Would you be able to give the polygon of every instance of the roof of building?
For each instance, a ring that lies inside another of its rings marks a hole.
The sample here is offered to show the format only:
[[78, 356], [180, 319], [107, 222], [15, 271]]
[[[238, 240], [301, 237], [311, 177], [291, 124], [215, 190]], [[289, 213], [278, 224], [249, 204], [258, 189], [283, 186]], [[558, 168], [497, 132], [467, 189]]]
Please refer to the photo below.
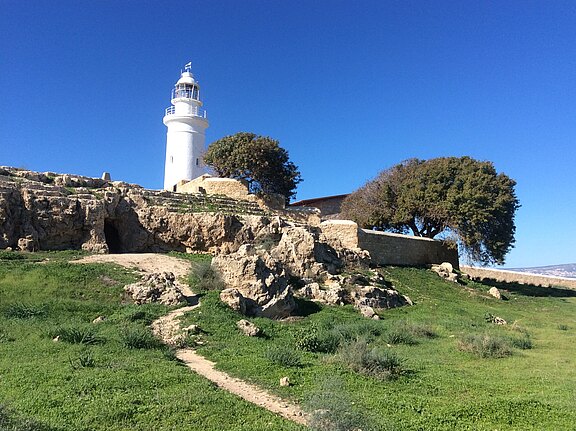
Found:
[[319, 202], [335, 199], [342, 199], [346, 198], [349, 194], [339, 194], [341, 195], [337, 195], [321, 197], [309, 199], [301, 200], [290, 204], [289, 206], [308, 206], [316, 204]]

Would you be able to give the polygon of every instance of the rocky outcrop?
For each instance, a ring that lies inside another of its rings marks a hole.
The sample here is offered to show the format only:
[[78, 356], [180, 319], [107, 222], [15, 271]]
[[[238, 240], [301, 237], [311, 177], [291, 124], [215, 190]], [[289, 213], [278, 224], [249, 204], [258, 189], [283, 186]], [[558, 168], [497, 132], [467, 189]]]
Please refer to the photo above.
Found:
[[[361, 288], [370, 286], [341, 279], [344, 268], [368, 268], [370, 255], [345, 240], [350, 229], [356, 229], [354, 224], [313, 225], [300, 223], [300, 218], [290, 218], [290, 211], [267, 210], [253, 202], [203, 194], [187, 194], [148, 190], [138, 186], [104, 179], [51, 173], [39, 173], [13, 168], [0, 168], [0, 247], [32, 251], [45, 250], [81, 249], [97, 253], [120, 252], [163, 252], [172, 251], [214, 253], [213, 267], [218, 270], [227, 288], [220, 293], [221, 300], [243, 314], [278, 318], [290, 315], [295, 310], [294, 289], [301, 289], [298, 294], [333, 304], [353, 303], [360, 307], [389, 307], [402, 303], [401, 297], [379, 285], [363, 292]], [[151, 278], [127, 287], [134, 301], [140, 303], [158, 300], [165, 303], [175, 304], [182, 299], [172, 288], [174, 282], [166, 275]]]
[[460, 278], [460, 274], [454, 271], [452, 264], [448, 262], [444, 262], [438, 265], [432, 265], [431, 270], [437, 273], [441, 277], [449, 281], [458, 282]]
[[144, 252], [189, 251], [220, 253], [228, 253], [237, 250], [241, 244], [253, 241], [258, 237], [273, 233], [278, 224], [276, 218], [269, 215], [255, 203], [234, 201], [225, 197], [181, 194], [163, 191], [148, 190], [135, 185], [92, 178], [47, 172], [41, 173], [3, 167], [0, 171], [0, 249], [47, 250], [82, 249], [96, 253], [119, 252]]
[[135, 304], [141, 304], [158, 302], [165, 305], [177, 305], [186, 299], [177, 285], [176, 287], [174, 274], [170, 272], [145, 274], [139, 282], [124, 286], [124, 290], [128, 293]]
[[363, 274], [359, 273], [343, 275], [331, 276], [321, 285], [315, 281], [307, 284], [296, 292], [297, 295], [310, 299], [332, 305], [353, 304], [364, 316], [372, 318], [376, 316], [375, 310], [393, 308], [412, 304], [410, 298], [399, 293], [392, 284], [385, 280], [383, 276], [374, 270], [365, 270]]

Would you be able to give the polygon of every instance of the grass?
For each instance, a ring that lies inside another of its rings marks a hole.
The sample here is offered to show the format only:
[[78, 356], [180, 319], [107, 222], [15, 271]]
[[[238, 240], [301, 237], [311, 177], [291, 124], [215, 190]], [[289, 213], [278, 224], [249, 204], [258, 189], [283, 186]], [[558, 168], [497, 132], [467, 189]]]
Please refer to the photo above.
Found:
[[[172, 351], [156, 343], [146, 344], [152, 339], [147, 325], [154, 319], [169, 312], [167, 307], [155, 304], [148, 304], [140, 307], [123, 303], [123, 285], [135, 280], [134, 275], [119, 267], [101, 264], [73, 265], [65, 261], [76, 253], [23, 253], [25, 258], [2, 260], [0, 264], [0, 431], [41, 431], [208, 430], [300, 430], [305, 429], [223, 391], [205, 379], [191, 372], [176, 360]], [[25, 312], [26, 318], [12, 316], [14, 309], [21, 309], [43, 310], [42, 314]], [[84, 343], [91, 334], [102, 339], [99, 343]], [[90, 322], [98, 316], [106, 316], [105, 320], [97, 325]], [[141, 348], [131, 348], [125, 344], [128, 337], [133, 344]], [[60, 342], [51, 341], [57, 330], [60, 335]], [[63, 333], [70, 334], [72, 342], [63, 341]]]
[[[527, 286], [512, 286], [504, 291], [509, 301], [499, 301], [486, 295], [490, 286], [469, 282], [463, 286], [444, 281], [427, 270], [389, 267], [380, 269], [385, 277], [414, 301], [415, 305], [380, 312], [380, 321], [364, 319], [350, 306], [338, 307], [320, 306], [298, 301], [304, 316], [294, 321], [274, 321], [256, 318], [252, 321], [263, 330], [267, 337], [257, 338], [239, 335], [234, 324], [241, 317], [219, 302], [217, 292], [207, 292], [202, 299], [202, 306], [187, 315], [183, 325], [197, 324], [205, 331], [204, 344], [196, 349], [231, 374], [257, 384], [284, 397], [304, 403], [312, 397], [318, 399], [319, 383], [336, 379], [341, 383], [338, 393], [345, 401], [326, 393], [325, 405], [349, 405], [340, 422], [345, 423], [360, 412], [369, 413], [361, 429], [436, 430], [570, 430], [576, 422], [574, 403], [576, 392], [576, 335], [569, 329], [576, 324], [576, 292], [557, 289], [531, 291]], [[292, 367], [271, 363], [267, 354], [274, 346], [299, 352], [300, 366]], [[338, 424], [322, 422], [323, 412], [333, 409], [308, 407], [320, 416], [316, 429], [340, 429]], [[484, 344], [479, 355], [468, 349], [461, 350], [462, 340]], [[497, 325], [485, 319], [487, 313], [508, 320], [508, 325]], [[288, 375], [293, 385], [279, 388], [278, 380]]]
[[[576, 330], [576, 292], [515, 285], [502, 286], [509, 301], [498, 301], [485, 294], [490, 286], [469, 282], [464, 286], [446, 282], [425, 269], [381, 268], [384, 277], [412, 299], [416, 305], [380, 312], [381, 321], [365, 319], [351, 306], [331, 307], [298, 300], [303, 317], [289, 321], [250, 319], [263, 330], [263, 337], [246, 337], [237, 330], [235, 322], [242, 317], [219, 302], [217, 290], [204, 290], [200, 307], [187, 314], [182, 325], [198, 324], [202, 330], [202, 344], [195, 349], [217, 363], [217, 367], [305, 406], [313, 415], [312, 429], [413, 430], [571, 430], [576, 422]], [[142, 306], [124, 304], [121, 286], [135, 277], [121, 268], [108, 265], [68, 265], [69, 253], [45, 255], [23, 253], [25, 257], [0, 260], [0, 420], [11, 422], [6, 429], [63, 431], [74, 430], [300, 430], [304, 429], [222, 391], [211, 383], [186, 369], [175, 359], [173, 351], [151, 341], [147, 324], [170, 309], [153, 303]], [[101, 339], [99, 343], [52, 342], [54, 331], [64, 328]], [[506, 319], [509, 325], [497, 325], [485, 319], [488, 314]], [[279, 379], [288, 376], [292, 385], [280, 388]], [[91, 323], [96, 316], [107, 316], [98, 326]], [[462, 342], [469, 342], [472, 347], [461, 350]], [[207, 257], [188, 256], [194, 260]]]

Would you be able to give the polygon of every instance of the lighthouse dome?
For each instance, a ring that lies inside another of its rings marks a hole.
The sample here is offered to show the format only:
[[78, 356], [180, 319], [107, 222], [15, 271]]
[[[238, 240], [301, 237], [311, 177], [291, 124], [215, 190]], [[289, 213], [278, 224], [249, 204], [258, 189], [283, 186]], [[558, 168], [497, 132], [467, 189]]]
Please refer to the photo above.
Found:
[[176, 85], [183, 84], [197, 84], [191, 72], [187, 71], [183, 72], [182, 72], [180, 79], [177, 81]]

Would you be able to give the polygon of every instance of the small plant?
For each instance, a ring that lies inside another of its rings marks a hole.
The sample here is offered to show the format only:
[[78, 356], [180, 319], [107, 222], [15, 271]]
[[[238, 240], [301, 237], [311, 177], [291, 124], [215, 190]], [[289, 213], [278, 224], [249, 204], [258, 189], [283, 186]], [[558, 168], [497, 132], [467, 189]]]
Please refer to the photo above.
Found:
[[21, 303], [15, 303], [11, 304], [5, 309], [4, 314], [7, 318], [28, 319], [34, 318], [43, 317], [47, 314], [47, 307], [44, 305], [37, 305]]
[[153, 335], [149, 330], [143, 327], [137, 326], [131, 326], [125, 328], [121, 334], [121, 338], [123, 343], [125, 347], [132, 349], [151, 349], [159, 347], [160, 343]]
[[559, 324], [558, 327], [559, 330], [563, 331], [567, 331], [569, 329], [568, 325], [564, 324]]
[[486, 334], [482, 335], [470, 334], [462, 338], [459, 342], [458, 346], [460, 350], [472, 353], [482, 358], [500, 358], [510, 356], [512, 352], [508, 341], [502, 338], [493, 336]]
[[296, 336], [296, 345], [298, 349], [309, 352], [330, 353], [334, 353], [340, 344], [341, 338], [337, 334], [332, 331], [315, 327], [310, 327], [312, 328], [301, 329]]
[[278, 346], [269, 348], [266, 352], [266, 358], [271, 362], [275, 364], [280, 365], [284, 367], [297, 367], [301, 366], [301, 362], [300, 355], [293, 349], [287, 346]]
[[417, 343], [409, 329], [404, 325], [399, 325], [386, 332], [384, 339], [388, 343], [393, 345], [404, 344], [409, 345], [413, 345], [417, 344]]
[[343, 340], [348, 341], [360, 338], [369, 339], [382, 334], [383, 330], [382, 323], [374, 320], [367, 320], [360, 322], [336, 325], [332, 331]]
[[361, 430], [366, 431], [373, 430], [364, 414], [355, 404], [350, 398], [341, 381], [335, 377], [322, 381], [309, 397], [305, 406], [309, 413], [309, 425], [312, 430], [317, 431], [338, 431]]
[[222, 290], [225, 286], [219, 275], [212, 267], [209, 261], [193, 262], [191, 273], [189, 277], [189, 282], [191, 287], [199, 292], [203, 292], [215, 290]]
[[360, 373], [373, 376], [383, 380], [394, 379], [403, 373], [402, 361], [393, 351], [374, 348], [370, 348], [365, 339], [359, 339], [353, 342], [347, 343], [341, 346], [338, 351], [338, 358], [345, 364], [353, 370]]
[[67, 326], [63, 327], [59, 327], [50, 333], [52, 338], [58, 337], [58, 340], [74, 344], [80, 344], [89, 345], [100, 344], [104, 342], [102, 338], [98, 336], [93, 328], [89, 326]]
[[92, 354], [88, 351], [84, 351], [75, 359], [69, 358], [69, 362], [71, 366], [74, 370], [81, 368], [91, 368], [95, 367], [96, 362]]
[[532, 349], [533, 345], [531, 340], [528, 334], [526, 334], [523, 336], [518, 338], [514, 338], [516, 337], [510, 339], [511, 345], [515, 348], [519, 349], [524, 350]]

